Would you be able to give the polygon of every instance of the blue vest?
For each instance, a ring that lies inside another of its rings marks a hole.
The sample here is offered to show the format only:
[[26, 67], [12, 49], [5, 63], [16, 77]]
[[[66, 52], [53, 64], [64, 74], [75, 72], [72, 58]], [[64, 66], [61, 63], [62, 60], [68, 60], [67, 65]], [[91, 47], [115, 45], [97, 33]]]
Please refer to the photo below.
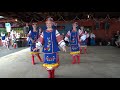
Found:
[[70, 40], [70, 44], [71, 48], [70, 46], [70, 51], [74, 52], [79, 51], [80, 48], [78, 44], [78, 32], [75, 32], [71, 31]]
[[78, 45], [78, 33], [76, 32], [71, 31], [70, 40], [70, 44], [73, 45]]
[[5, 40], [5, 36], [2, 36], [2, 40]]
[[43, 35], [44, 43], [43, 52], [46, 53], [54, 53], [60, 51], [59, 46], [58, 48], [58, 43], [56, 37], [56, 30], [51, 31], [53, 32], [48, 32], [45, 30], [44, 32], [43, 30]]
[[[33, 32], [32, 29], [30, 34], [29, 38], [30, 36], [33, 40], [37, 40], [39, 36], [39, 33], [37, 32]], [[30, 39], [30, 44], [33, 44], [31, 40]]]
[[45, 54], [44, 57], [44, 63], [49, 64], [53, 64], [57, 63], [57, 57], [56, 53], [52, 53], [54, 54]]
[[81, 46], [86, 46], [87, 44], [87, 39], [83, 41], [81, 41]]

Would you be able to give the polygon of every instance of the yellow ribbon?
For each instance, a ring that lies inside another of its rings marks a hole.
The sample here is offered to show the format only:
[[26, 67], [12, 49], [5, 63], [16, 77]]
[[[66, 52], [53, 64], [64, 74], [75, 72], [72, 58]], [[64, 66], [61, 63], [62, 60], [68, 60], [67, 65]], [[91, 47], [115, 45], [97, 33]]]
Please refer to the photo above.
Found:
[[30, 52], [30, 54], [39, 54], [39, 52]]
[[78, 52], [70, 52], [71, 55], [80, 54], [80, 51], [76, 51]]
[[43, 64], [43, 66], [49, 69], [54, 68], [59, 66], [59, 64], [58, 63], [52, 64], [45, 64], [47, 63]]

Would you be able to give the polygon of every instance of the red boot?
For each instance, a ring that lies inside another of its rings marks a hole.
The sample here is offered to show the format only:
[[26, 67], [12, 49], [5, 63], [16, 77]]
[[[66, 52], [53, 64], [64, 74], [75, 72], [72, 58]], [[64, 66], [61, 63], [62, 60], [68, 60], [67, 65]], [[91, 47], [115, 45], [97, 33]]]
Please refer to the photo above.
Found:
[[39, 53], [37, 56], [41, 63], [42, 61], [43, 63], [43, 61], [40, 56]]
[[79, 65], [80, 61], [80, 55], [77, 55], [78, 63]]
[[48, 72], [48, 78], [52, 78], [52, 71], [51, 70], [47, 70]]
[[85, 47], [84, 52], [85, 55], [87, 53], [87, 49]]
[[14, 44], [14, 49], [16, 49], [16, 44]]
[[80, 50], [80, 53], [82, 53], [82, 47]]
[[34, 55], [32, 55], [32, 64], [34, 65], [35, 64], [34, 59]]
[[75, 56], [72, 56], [73, 59], [72, 64], [75, 64], [76, 62]]
[[55, 72], [55, 69], [54, 69], [50, 71], [52, 72], [52, 78], [55, 78], [55, 74], [54, 76]]

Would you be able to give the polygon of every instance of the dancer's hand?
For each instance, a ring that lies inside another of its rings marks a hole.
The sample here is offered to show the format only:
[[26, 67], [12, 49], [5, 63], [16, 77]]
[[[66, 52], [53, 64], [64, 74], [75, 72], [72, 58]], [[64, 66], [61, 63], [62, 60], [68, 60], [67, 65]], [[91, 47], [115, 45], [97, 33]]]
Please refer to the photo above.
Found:
[[34, 48], [33, 51], [37, 51], [38, 49], [39, 48]]
[[34, 39], [33, 41], [32, 39], [32, 43], [35, 43]]
[[66, 47], [64, 45], [63, 48], [62, 48], [65, 53], [66, 51]]
[[80, 39], [80, 43], [81, 42], [84, 40]]
[[34, 41], [31, 37], [30, 39], [32, 42], [33, 44], [34, 42]]

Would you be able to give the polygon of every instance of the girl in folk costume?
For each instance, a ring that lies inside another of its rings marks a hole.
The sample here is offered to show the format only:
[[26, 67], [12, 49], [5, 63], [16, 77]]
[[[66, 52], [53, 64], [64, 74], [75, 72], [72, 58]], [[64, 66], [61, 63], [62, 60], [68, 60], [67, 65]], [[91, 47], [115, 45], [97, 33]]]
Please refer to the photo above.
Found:
[[89, 34], [85, 31], [82, 29], [82, 33], [80, 35], [80, 47], [81, 45], [80, 51], [82, 54], [82, 50], [84, 47], [84, 54], [88, 53], [87, 52], [87, 39], [89, 36]]
[[39, 36], [39, 34], [37, 30], [36, 29], [36, 24], [34, 24], [32, 25], [33, 29], [33, 30], [30, 31], [28, 35], [28, 36], [30, 39], [30, 47], [32, 58], [32, 64], [34, 65], [35, 64], [34, 57], [36, 55], [40, 61], [41, 63], [42, 61], [42, 60], [39, 54], [39, 48], [38, 50], [34, 50], [36, 47], [36, 43]]
[[76, 59], [78, 59], [77, 62], [80, 63], [80, 52], [79, 39], [79, 32], [77, 30], [77, 26], [78, 26], [77, 22], [75, 22], [71, 25], [73, 25], [73, 27], [72, 31], [68, 31], [65, 37], [65, 41], [69, 41], [70, 45], [70, 53], [72, 56], [72, 60], [73, 58], [72, 64], [75, 64], [76, 63]]
[[40, 36], [39, 40], [36, 46], [37, 48], [33, 50], [36, 50], [42, 46], [42, 44], [44, 45], [43, 49], [44, 57], [44, 61], [43, 68], [44, 66], [47, 70], [49, 74], [48, 78], [54, 78], [54, 74], [55, 70], [59, 65], [59, 59], [58, 52], [60, 51], [59, 46], [66, 52], [66, 50], [65, 46], [66, 46], [64, 41], [61, 37], [60, 33], [55, 29], [53, 29], [53, 18], [49, 17], [51, 18], [47, 18], [46, 23], [47, 29], [43, 31], [41, 35]]

